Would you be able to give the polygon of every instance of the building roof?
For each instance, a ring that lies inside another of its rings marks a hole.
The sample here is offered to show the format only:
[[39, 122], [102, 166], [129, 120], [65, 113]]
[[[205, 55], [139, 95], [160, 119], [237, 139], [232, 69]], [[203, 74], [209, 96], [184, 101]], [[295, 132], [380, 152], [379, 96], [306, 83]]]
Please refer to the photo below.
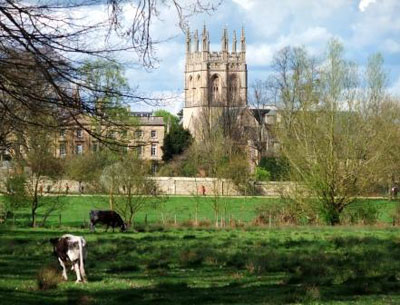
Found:
[[143, 116], [138, 118], [140, 119], [139, 122], [140, 122], [139, 125], [152, 126], [163, 126], [165, 125], [163, 119], [163, 117], [159, 116]]

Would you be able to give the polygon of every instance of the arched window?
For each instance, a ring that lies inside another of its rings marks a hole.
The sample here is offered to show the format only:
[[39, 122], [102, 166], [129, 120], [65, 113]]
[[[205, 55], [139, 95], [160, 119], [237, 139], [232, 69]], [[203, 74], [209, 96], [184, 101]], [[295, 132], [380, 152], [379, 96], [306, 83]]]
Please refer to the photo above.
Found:
[[220, 84], [220, 79], [218, 75], [214, 75], [211, 80], [211, 93], [212, 101], [215, 102], [219, 100], [220, 95], [221, 91]]

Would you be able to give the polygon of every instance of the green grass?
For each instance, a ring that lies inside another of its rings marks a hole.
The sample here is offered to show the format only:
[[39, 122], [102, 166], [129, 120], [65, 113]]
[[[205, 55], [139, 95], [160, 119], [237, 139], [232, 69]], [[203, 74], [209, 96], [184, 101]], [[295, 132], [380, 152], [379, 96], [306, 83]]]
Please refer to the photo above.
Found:
[[[64, 196], [59, 199], [64, 203], [64, 207], [62, 211], [54, 213], [48, 220], [47, 225], [51, 227], [59, 226], [59, 215], [61, 215], [61, 226], [81, 226], [88, 223], [89, 213], [90, 209], [109, 209], [108, 196]], [[194, 220], [196, 211], [196, 198], [190, 197], [169, 197], [166, 202], [157, 208], [149, 206], [139, 211], [134, 220], [136, 224], [143, 224], [146, 218], [149, 223], [174, 222], [176, 217], [177, 223], [182, 223], [186, 221]], [[274, 205], [280, 202], [280, 198], [252, 197], [225, 197], [220, 199], [222, 209], [221, 213], [226, 213], [227, 220], [232, 219], [246, 223], [250, 223], [257, 216], [256, 208], [262, 206]], [[382, 199], [360, 199], [348, 209], [353, 210], [363, 206], [368, 206], [372, 207], [378, 211], [378, 220], [382, 223], [392, 223], [393, 219], [393, 214], [399, 203], [398, 201], [390, 201]], [[198, 220], [214, 222], [214, 212], [212, 208], [212, 197], [198, 197]], [[18, 212], [16, 221], [21, 227], [29, 224], [30, 211], [27, 209]], [[43, 210], [39, 209], [38, 213], [41, 214]]]
[[[2, 305], [27, 304], [108, 304], [160, 304], [349, 304], [400, 304], [400, 230], [396, 228], [384, 229], [361, 227], [354, 228], [342, 227], [301, 227], [266, 229], [253, 228], [230, 230], [196, 229], [178, 229], [140, 233], [90, 233], [84, 229], [9, 229], [0, 225], [0, 301]], [[69, 282], [63, 282], [55, 289], [42, 291], [37, 288], [36, 277], [41, 268], [56, 263], [48, 239], [68, 232], [85, 236], [88, 243], [88, 260], [86, 266], [89, 282], [85, 284], [74, 284], [75, 276], [69, 271]]]
[[[109, 204], [108, 197], [104, 196], [64, 196], [59, 199], [64, 203], [64, 207], [61, 212], [56, 212], [49, 218], [48, 225], [55, 226], [59, 224], [59, 214], [61, 214], [61, 224], [65, 226], [79, 226], [88, 221], [89, 215], [89, 211], [93, 209], [109, 209]], [[156, 208], [151, 206], [147, 206], [140, 210], [135, 218], [135, 223], [140, 224], [144, 223], [146, 216], [149, 223], [155, 223], [164, 221], [169, 222], [173, 221], [182, 222], [195, 219], [196, 201], [193, 197], [169, 197], [166, 202]], [[279, 199], [256, 197], [240, 198], [226, 197], [221, 199], [221, 207], [226, 206], [227, 217], [231, 216], [232, 218], [246, 222], [251, 221], [256, 215], [255, 207], [261, 204], [273, 204], [279, 201]], [[214, 213], [212, 207], [212, 197], [200, 197], [198, 207], [198, 221], [207, 220], [213, 221], [214, 217]], [[21, 225], [28, 225], [30, 215], [28, 209], [17, 212], [17, 221]], [[41, 214], [43, 210], [39, 209], [37, 213]], [[43, 200], [49, 199], [45, 197]]]

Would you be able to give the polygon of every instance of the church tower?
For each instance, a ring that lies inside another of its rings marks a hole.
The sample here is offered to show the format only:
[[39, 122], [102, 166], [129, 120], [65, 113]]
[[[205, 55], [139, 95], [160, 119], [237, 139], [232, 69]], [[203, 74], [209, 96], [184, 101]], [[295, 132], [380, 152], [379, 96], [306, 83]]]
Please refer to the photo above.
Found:
[[233, 32], [231, 51], [229, 49], [229, 39], [226, 27], [223, 31], [221, 41], [221, 52], [210, 52], [210, 46], [209, 33], [204, 25], [201, 36], [201, 41], [197, 30], [192, 34], [188, 28], [186, 35], [186, 56], [184, 88], [185, 92], [185, 105], [183, 111], [183, 126], [190, 130], [191, 134], [196, 138], [201, 136], [201, 131], [205, 124], [210, 124], [211, 120], [214, 119], [226, 109], [236, 108], [238, 109], [246, 107], [247, 103], [247, 75], [246, 52], [246, 43], [244, 29], [242, 28], [240, 40], [240, 50], [238, 50], [236, 32]]

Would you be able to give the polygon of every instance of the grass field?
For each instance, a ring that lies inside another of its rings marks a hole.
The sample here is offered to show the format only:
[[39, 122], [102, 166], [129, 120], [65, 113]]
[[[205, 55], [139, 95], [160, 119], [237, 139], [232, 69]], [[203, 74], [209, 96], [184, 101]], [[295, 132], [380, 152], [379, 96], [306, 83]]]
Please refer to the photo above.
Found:
[[400, 304], [400, 244], [399, 229], [327, 227], [313, 228], [298, 227], [275, 229], [218, 230], [208, 229], [177, 229], [139, 233], [90, 233], [86, 230], [73, 230], [68, 232], [85, 236], [88, 242], [88, 260], [86, 265], [88, 284], [74, 284], [75, 276], [70, 272], [70, 281], [60, 283], [56, 289], [39, 290], [36, 279], [39, 269], [56, 263], [48, 239], [66, 232], [55, 229], [7, 229], [0, 226], [0, 301], [2, 305], [29, 304], [108, 304], [313, 304]]
[[[216, 229], [212, 227], [194, 228], [178, 224], [193, 219], [196, 201], [189, 197], [171, 197], [160, 207], [156, 209], [149, 207], [137, 214], [136, 223], [142, 225], [147, 214], [149, 224], [144, 232], [112, 233], [99, 228], [95, 234], [81, 226], [87, 222], [89, 209], [109, 207], [107, 197], [95, 196], [70, 196], [60, 198], [66, 202], [61, 213], [61, 228], [57, 214], [51, 218], [46, 228], [28, 229], [28, 210], [18, 214], [14, 225], [8, 223], [0, 225], [0, 305], [27, 304], [78, 304], [82, 305], [105, 304], [284, 304], [400, 304], [400, 228], [389, 226], [398, 203], [381, 200], [361, 200], [354, 206], [372, 206], [380, 213], [378, 226], [329, 227], [325, 226], [255, 227], [249, 225], [256, 215], [256, 208], [262, 205], [273, 205], [279, 203], [279, 199], [257, 197], [251, 198], [225, 198], [227, 211], [234, 219], [239, 219], [249, 224], [239, 228]], [[75, 276], [71, 271], [69, 282], [59, 282], [57, 289], [39, 290], [37, 278], [40, 270], [59, 267], [53, 255], [49, 239], [65, 233], [83, 235], [88, 243], [88, 260], [86, 266], [89, 281], [85, 284], [74, 284]], [[213, 220], [213, 212], [209, 198], [201, 198], [199, 202], [199, 220]], [[162, 220], [173, 220], [176, 214], [178, 225], [162, 225]]]
[[[169, 197], [164, 203], [155, 208], [151, 206], [146, 207], [139, 212], [135, 218], [135, 224], [143, 224], [146, 218], [149, 223], [170, 223], [176, 221], [180, 223], [186, 222], [194, 220], [196, 211], [196, 203], [198, 205], [198, 220], [213, 222], [215, 217], [212, 207], [212, 197], [199, 197], [196, 202], [196, 198], [190, 197]], [[59, 226], [61, 214], [61, 226], [81, 226], [88, 223], [89, 213], [90, 209], [109, 209], [108, 196], [65, 196], [59, 198], [64, 204], [64, 208], [59, 212], [53, 213], [47, 223], [48, 226], [53, 227]], [[221, 199], [221, 214], [226, 215], [227, 220], [232, 219], [246, 223], [250, 223], [257, 215], [256, 209], [263, 206], [270, 206], [281, 203], [279, 198], [252, 197], [226, 197]], [[378, 220], [382, 223], [392, 223], [394, 211], [399, 204], [399, 201], [391, 201], [380, 199], [361, 199], [351, 208], [356, 208], [360, 206], [370, 206], [375, 208], [378, 212]], [[18, 226], [27, 226], [29, 223], [30, 211], [27, 209], [17, 213], [17, 220]], [[40, 215], [41, 210], [37, 211]]]

